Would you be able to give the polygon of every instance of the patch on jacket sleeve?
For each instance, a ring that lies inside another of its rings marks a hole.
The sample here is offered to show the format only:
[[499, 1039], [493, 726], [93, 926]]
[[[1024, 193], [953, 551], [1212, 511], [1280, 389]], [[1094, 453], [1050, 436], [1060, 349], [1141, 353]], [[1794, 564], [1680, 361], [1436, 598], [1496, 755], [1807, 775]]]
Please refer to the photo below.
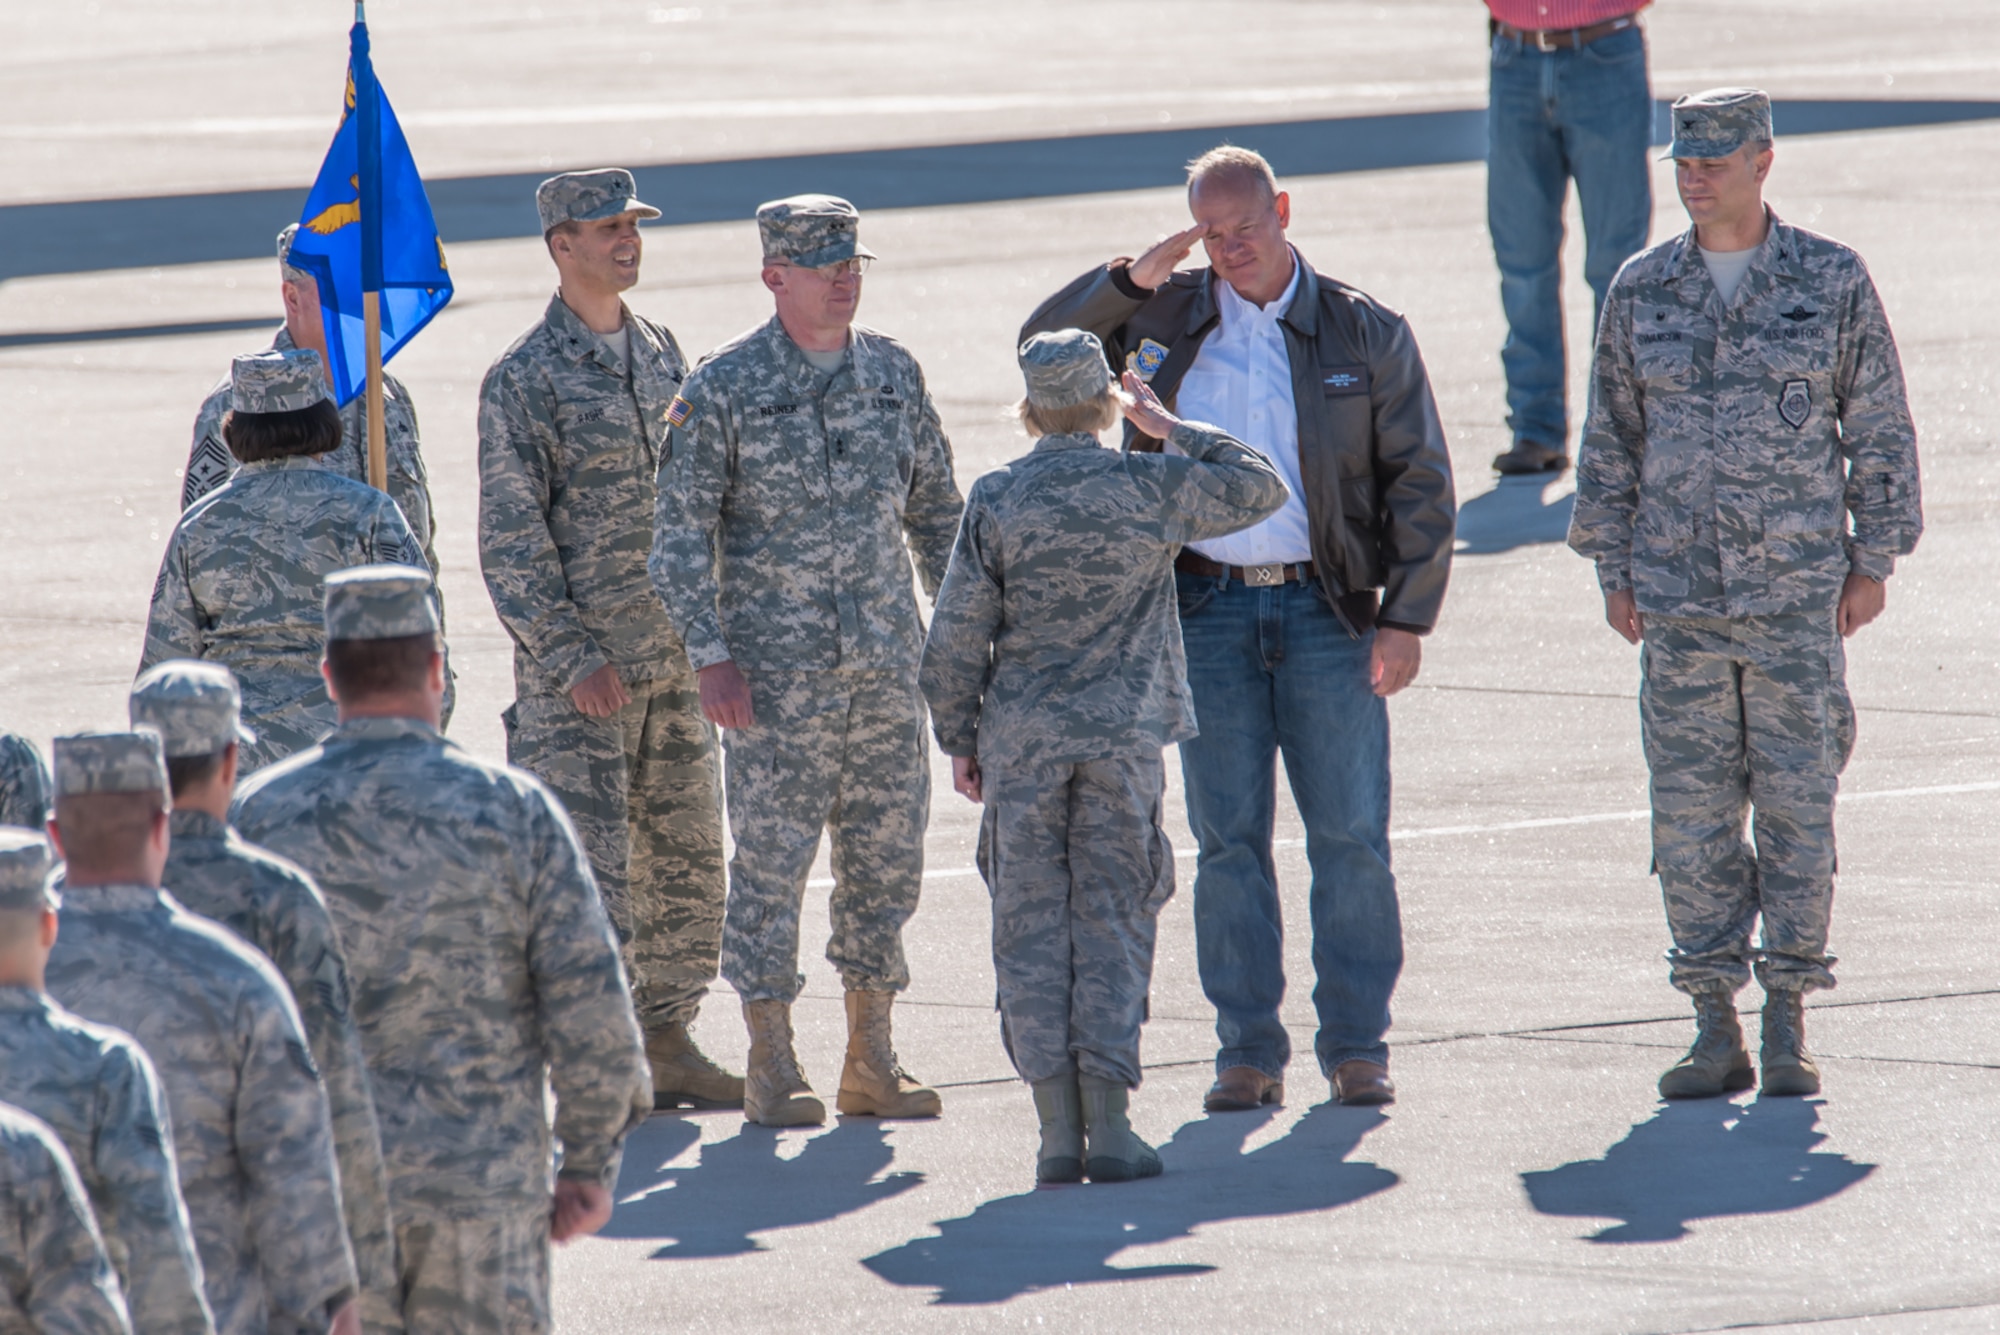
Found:
[[683, 427], [692, 414], [693, 408], [692, 404], [682, 396], [676, 395], [667, 409], [666, 419], [670, 426], [676, 428]]

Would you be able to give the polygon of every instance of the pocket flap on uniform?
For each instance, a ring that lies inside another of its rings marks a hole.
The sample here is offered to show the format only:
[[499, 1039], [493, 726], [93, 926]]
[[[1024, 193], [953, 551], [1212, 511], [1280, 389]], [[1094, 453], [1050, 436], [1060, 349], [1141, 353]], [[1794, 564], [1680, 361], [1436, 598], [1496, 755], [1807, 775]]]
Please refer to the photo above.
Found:
[[1369, 367], [1363, 365], [1321, 367], [1321, 376], [1324, 393], [1329, 396], [1364, 394], [1368, 392], [1370, 385]]

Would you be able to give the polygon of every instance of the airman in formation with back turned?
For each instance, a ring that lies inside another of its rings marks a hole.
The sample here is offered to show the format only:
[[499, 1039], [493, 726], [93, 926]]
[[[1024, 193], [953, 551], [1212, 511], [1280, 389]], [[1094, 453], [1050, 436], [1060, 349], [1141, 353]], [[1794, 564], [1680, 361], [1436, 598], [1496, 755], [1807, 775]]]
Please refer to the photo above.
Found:
[[166, 1092], [182, 1191], [194, 1232], [209, 1305], [220, 1335], [263, 1335], [272, 1327], [318, 1335], [358, 1335], [357, 1276], [342, 1213], [325, 1092], [285, 984], [263, 957], [219, 925], [190, 914], [160, 888], [169, 842], [168, 779], [159, 733], [144, 729], [58, 737], [54, 755], [56, 813], [50, 829], [66, 865], [60, 935], [47, 967], [47, 990], [68, 1009], [134, 1036], [152, 1060]]
[[[652, 1111], [651, 1081], [614, 934], [572, 826], [554, 796], [527, 772], [475, 759], [438, 733], [444, 669], [429, 573], [417, 567], [378, 566], [338, 572], [326, 581], [325, 654], [329, 684], [341, 711], [339, 725], [320, 745], [257, 775], [239, 792], [231, 815], [243, 835], [305, 867], [325, 895], [353, 970], [354, 1008], [383, 1134], [409, 1330], [415, 1335], [542, 1332], [549, 1328], [550, 1243], [594, 1232], [607, 1221], [625, 1134]], [[563, 1149], [559, 1174], [551, 1181], [554, 1141]], [[553, 1128], [544, 1105], [550, 1088], [556, 1101]]]
[[735, 840], [721, 968], [742, 999], [751, 1042], [745, 1104], [748, 1119], [768, 1125], [817, 1124], [826, 1115], [797, 1060], [789, 1012], [804, 983], [797, 966], [801, 900], [823, 831], [830, 831], [834, 881], [828, 958], [842, 975], [850, 1034], [836, 1102], [847, 1115], [936, 1116], [941, 1100], [903, 1071], [891, 1044], [891, 1004], [909, 980], [900, 933], [918, 905], [930, 787], [917, 669], [922, 633], [910, 579], [911, 556], [928, 593], [942, 582], [962, 507], [948, 443], [916, 359], [897, 341], [853, 322], [871, 252], [858, 243], [858, 213], [845, 199], [805, 194], [759, 207], [763, 283], [776, 301], [773, 318], [704, 357], [669, 409], [672, 446], [661, 473], [650, 573], [698, 676], [702, 709], [726, 733], [728, 811]]
[[1670, 153], [1691, 229], [1631, 259], [1613, 282], [1600, 325], [1569, 545], [1595, 561], [1609, 624], [1642, 646], [1640, 715], [1651, 784], [1653, 853], [1672, 936], [1671, 981], [1693, 998], [1699, 1029], [1691, 1051], [1659, 1080], [1665, 1097], [1709, 1097], [1756, 1083], [1733, 998], [1754, 973], [1765, 990], [1760, 1070], [1764, 1094], [1814, 1094], [1821, 1081], [1803, 1034], [1803, 994], [1835, 984], [1828, 942], [1835, 865], [1834, 810], [1838, 781], [1855, 741], [1842, 641], [1880, 614], [1895, 559], [1913, 550], [1922, 528], [1916, 441], [1895, 342], [1867, 268], [1850, 248], [1780, 220], [1761, 199], [1774, 151], [1769, 98], [1758, 90], [1716, 89], [1675, 102]]
[[326, 1093], [340, 1177], [343, 1211], [361, 1282], [361, 1315], [367, 1331], [401, 1329], [401, 1296], [378, 1125], [351, 1009], [351, 984], [332, 921], [317, 889], [298, 867], [241, 839], [225, 821], [238, 770], [239, 746], [256, 740], [241, 724], [239, 691], [227, 669], [215, 664], [171, 659], [142, 675], [132, 690], [128, 709], [133, 727], [152, 727], [161, 734], [171, 790], [170, 849], [161, 880], [178, 903], [219, 923], [266, 956], [287, 983]]
[[692, 670], [672, 622], [650, 584], [646, 567], [659, 471], [669, 452], [668, 410], [687, 372], [671, 331], [629, 310], [619, 295], [637, 282], [642, 249], [638, 223], [660, 212], [639, 200], [629, 171], [604, 169], [550, 177], [536, 191], [540, 223], [561, 283], [541, 320], [492, 365], [481, 388], [480, 413], [480, 562], [494, 606], [514, 643], [515, 700], [504, 716], [509, 761], [532, 772], [559, 795], [574, 822], [625, 948], [654, 1078], [656, 1106], [737, 1107], [744, 1081], [717, 1068], [694, 1044], [689, 1030], [717, 970], [726, 890], [715, 731], [703, 716]]
[[381, 561], [423, 562], [422, 550], [393, 499], [327, 467], [321, 458], [342, 440], [341, 418], [328, 397], [322, 362], [313, 350], [239, 356], [232, 368], [232, 408], [220, 428], [242, 465], [232, 479], [187, 510], [175, 525], [154, 587], [140, 671], [173, 657], [216, 660], [232, 668], [243, 691], [246, 715], [259, 740], [244, 753], [246, 771], [310, 745], [334, 723], [334, 713], [318, 671], [320, 582], [330, 570]]
[[0, 1099], [40, 1118], [57, 1133], [73, 1161], [137, 1329], [162, 1335], [212, 1335], [215, 1326], [203, 1293], [203, 1278], [180, 1189], [163, 1093], [151, 1063], [135, 1042], [116, 1030], [87, 1022], [56, 1003], [45, 990], [45, 969], [59, 929], [49, 880], [54, 870], [47, 841], [41, 833], [0, 827]]
[[133, 1335], [121, 1289], [72, 1162], [54, 1131], [25, 1111], [0, 1101], [0, 1330], [10, 1335]]
[[46, 821], [51, 807], [49, 774], [40, 753], [29, 739], [17, 734], [0, 732], [0, 824], [40, 831]]
[[[1041, 1125], [1038, 1182], [1121, 1181], [1158, 1175], [1162, 1161], [1129, 1126], [1127, 1099], [1140, 1082], [1139, 1029], [1147, 1011], [1157, 914], [1174, 890], [1173, 851], [1162, 826], [1163, 748], [1195, 735], [1176, 610], [1173, 559], [1183, 542], [1235, 532], [1283, 506], [1289, 488], [1263, 457], [1217, 429], [1176, 420], [1133, 372], [1118, 395], [1100, 340], [1081, 330], [1037, 334], [1020, 349], [1027, 394], [1018, 411], [1035, 449], [974, 483], [924, 653], [921, 680], [958, 792], [984, 804], [977, 861], [993, 897], [993, 952], [1004, 1046], [1032, 1092]], [[1096, 435], [1118, 422], [1121, 408], [1143, 431], [1176, 446], [1176, 454], [1106, 451]]]

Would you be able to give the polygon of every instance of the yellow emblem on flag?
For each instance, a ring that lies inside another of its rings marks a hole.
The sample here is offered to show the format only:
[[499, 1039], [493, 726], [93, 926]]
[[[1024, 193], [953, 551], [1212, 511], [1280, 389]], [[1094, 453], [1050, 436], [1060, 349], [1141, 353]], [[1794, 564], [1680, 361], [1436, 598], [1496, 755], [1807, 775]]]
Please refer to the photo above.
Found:
[[670, 404], [666, 414], [666, 418], [671, 427], [679, 428], [683, 426], [692, 414], [693, 406], [683, 397], [677, 395]]
[[[332, 205], [304, 223], [306, 229], [318, 235], [329, 235], [346, 226], [356, 223], [360, 220], [360, 203], [358, 196], [353, 200]], [[358, 191], [358, 176], [350, 177], [350, 184]]]

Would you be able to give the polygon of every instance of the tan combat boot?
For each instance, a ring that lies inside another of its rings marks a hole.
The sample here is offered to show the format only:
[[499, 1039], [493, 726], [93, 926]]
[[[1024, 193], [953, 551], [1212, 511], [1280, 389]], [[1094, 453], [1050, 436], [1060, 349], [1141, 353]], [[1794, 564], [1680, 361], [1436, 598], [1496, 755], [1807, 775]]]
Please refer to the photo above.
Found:
[[646, 1033], [645, 1048], [653, 1076], [656, 1111], [687, 1107], [702, 1109], [741, 1108], [744, 1097], [744, 1080], [721, 1069], [697, 1047], [684, 1023], [667, 1023]]
[[777, 1127], [823, 1124], [825, 1117], [825, 1106], [813, 1093], [795, 1055], [789, 1004], [776, 1000], [747, 1001], [742, 1005], [751, 1042], [748, 1058], [743, 1103], [746, 1119], [756, 1124]]
[[918, 1083], [901, 1068], [891, 1042], [891, 1012], [894, 996], [890, 991], [848, 991], [845, 996], [849, 1035], [836, 1107], [844, 1115], [870, 1115], [889, 1118], [927, 1118], [941, 1115], [941, 1101], [936, 1091]]
[[1762, 1033], [1760, 1057], [1763, 1094], [1778, 1096], [1796, 1096], [1817, 1094], [1821, 1088], [1820, 1076], [1815, 1062], [1806, 1047], [1803, 1029], [1803, 993], [1795, 988], [1769, 991], [1762, 1013]]
[[1121, 1083], [1084, 1073], [1079, 1075], [1079, 1092], [1087, 1140], [1087, 1155], [1084, 1165], [1085, 1173], [1092, 1183], [1122, 1182], [1159, 1176], [1164, 1167], [1156, 1151], [1133, 1131], [1128, 1116], [1130, 1090]]
[[1041, 1136], [1036, 1175], [1038, 1185], [1072, 1184], [1083, 1181], [1085, 1128], [1077, 1073], [1070, 1073], [1031, 1084], [1032, 1097], [1039, 1119]]
[[1698, 1033], [1689, 1053], [1659, 1078], [1659, 1093], [1666, 1098], [1705, 1098], [1751, 1087], [1755, 1079], [1732, 996], [1728, 992], [1714, 990], [1693, 994], [1698, 1021]]

